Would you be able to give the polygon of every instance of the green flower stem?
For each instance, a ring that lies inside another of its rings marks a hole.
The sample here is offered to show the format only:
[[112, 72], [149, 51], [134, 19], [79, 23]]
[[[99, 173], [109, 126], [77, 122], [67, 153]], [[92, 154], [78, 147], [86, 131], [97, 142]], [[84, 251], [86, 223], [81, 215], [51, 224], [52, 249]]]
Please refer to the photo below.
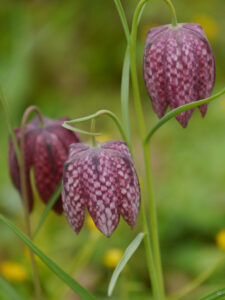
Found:
[[168, 113], [162, 118], [160, 120], [149, 132], [146, 137], [145, 142], [146, 144], [149, 143], [154, 133], [163, 125], [168, 121], [180, 113], [199, 106], [210, 102], [225, 94], [225, 88], [223, 88], [223, 89], [214, 95], [208, 98], [194, 102], [189, 103], [179, 107], [173, 110]]
[[[129, 104], [129, 92], [130, 70], [130, 60], [129, 47], [127, 46], [125, 53], [123, 64], [122, 72], [121, 85], [121, 104], [122, 118], [124, 127], [128, 141], [127, 143], [132, 154], [131, 130], [130, 129]], [[125, 36], [127, 41], [127, 45], [129, 45], [130, 37], [130, 33], [129, 28], [124, 10], [120, 0], [114, 0], [114, 2], [121, 20], [121, 22], [123, 26]]]
[[[145, 130], [144, 116], [141, 103], [138, 81], [136, 63], [136, 45], [137, 29], [138, 25], [139, 17], [142, 11], [143, 6], [147, 3], [147, 0], [141, 0], [138, 5], [135, 11], [133, 19], [130, 44], [130, 59], [131, 77], [133, 86], [133, 90], [135, 106], [138, 118], [138, 120], [144, 153], [144, 157], [146, 172], [147, 189], [149, 202], [150, 229], [150, 236], [152, 244], [153, 250], [153, 254], [155, 271], [157, 279], [157, 286], [154, 280], [154, 278], [151, 274], [152, 284], [156, 286], [154, 287], [153, 291], [158, 291], [154, 298], [161, 300], [165, 300], [163, 279], [161, 263], [159, 244], [157, 219], [156, 208], [153, 191], [152, 180], [151, 168], [150, 151], [148, 146], [145, 142], [146, 128]], [[150, 255], [150, 253], [147, 254]]]
[[6, 121], [8, 126], [8, 130], [10, 135], [12, 139], [13, 144], [15, 151], [18, 163], [20, 166], [20, 151], [16, 136], [14, 131], [10, 116], [6, 99], [5, 98], [3, 90], [1, 86], [0, 87], [0, 103], [2, 104], [3, 112], [5, 116]]
[[224, 264], [225, 260], [225, 256], [224, 255], [218, 259], [211, 267], [202, 273], [196, 278], [186, 286], [179, 291], [171, 295], [166, 299], [168, 300], [178, 300], [184, 297], [195, 289], [208, 279], [216, 270], [217, 268], [222, 266]]
[[90, 135], [102, 135], [98, 133], [88, 132], [78, 129], [72, 126], [70, 126], [70, 124], [74, 124], [86, 121], [93, 119], [95, 119], [103, 115], [107, 115], [108, 116], [113, 120], [121, 134], [122, 137], [129, 146], [129, 141], [121, 123], [118, 117], [112, 112], [108, 110], [100, 110], [95, 113], [85, 117], [74, 119], [75, 120], [65, 121], [62, 125], [63, 127], [68, 129]]
[[121, 0], [114, 0], [114, 2], [116, 6], [117, 10], [121, 20], [125, 35], [125, 36], [127, 40], [127, 42], [129, 42], [130, 36], [129, 29], [126, 17], [124, 11], [124, 10], [120, 1]]
[[67, 129], [75, 132], [78, 133], [91, 136], [98, 136], [102, 135], [102, 133], [98, 133], [86, 131], [73, 126], [68, 124], [69, 121], [65, 121], [62, 125], [63, 127]]
[[[25, 219], [27, 235], [30, 239], [32, 236], [31, 231], [31, 227], [29, 215], [29, 209], [28, 194], [26, 182], [26, 176], [25, 155], [25, 134], [26, 124], [29, 116], [31, 112], [35, 112], [38, 116], [41, 124], [42, 123], [43, 125], [43, 121], [42, 116], [38, 108], [34, 106], [29, 106], [26, 110], [23, 116], [21, 124], [20, 146], [20, 169], [19, 167], [20, 173], [21, 192], [24, 205]], [[32, 270], [33, 268], [34, 283], [36, 300], [41, 300], [42, 298], [41, 288], [40, 281], [37, 269], [37, 267], [33, 251], [29, 248], [29, 252], [31, 260]]]
[[[92, 143], [92, 147], [97, 147], [97, 145], [95, 135], [92, 135], [91, 137]], [[95, 130], [95, 119], [92, 119], [91, 122], [91, 132], [94, 132]]]
[[[130, 53], [131, 49], [129, 41], [130, 41], [130, 37], [128, 37], [127, 32], [129, 33], [128, 26], [124, 26], [125, 35], [128, 43], [128, 46], [126, 50], [123, 67], [121, 87], [121, 99], [123, 119], [126, 130], [128, 137], [129, 143], [127, 143], [132, 154], [131, 141], [130, 129], [129, 118], [129, 109], [128, 105], [129, 91], [129, 73], [127, 69], [130, 65]], [[157, 278], [154, 263], [148, 226], [146, 218], [145, 210], [143, 205], [141, 205], [142, 225], [143, 231], [147, 233], [144, 239], [145, 246], [146, 252], [147, 264], [150, 277], [152, 284], [153, 294], [156, 296], [159, 290]], [[121, 11], [122, 6], [119, 0], [114, 0], [117, 7], [118, 12], [121, 18], [122, 24], [127, 24], [126, 18], [124, 21], [124, 15], [125, 17], [124, 11]], [[140, 117], [139, 120], [143, 120], [142, 115], [142, 110], [141, 106], [139, 107], [138, 103], [136, 103], [138, 112]], [[137, 16], [138, 16], [137, 21], [139, 21], [139, 17], [146, 1], [145, 0], [142, 6], [138, 7]], [[144, 122], [138, 125], [142, 128], [143, 134], [145, 131], [145, 127]], [[136, 96], [139, 97], [139, 92], [136, 90]], [[160, 299], [160, 294], [158, 294], [157, 299]], [[136, 31], [133, 37], [136, 37]], [[133, 31], [137, 28], [133, 27]], [[142, 141], [144, 137], [144, 133], [142, 139]], [[135, 42], [136, 44], [136, 39]]]
[[176, 27], [177, 25], [177, 18], [175, 9], [173, 3], [172, 4], [171, 0], [164, 0], [168, 6], [171, 12], [172, 19], [171, 22], [172, 26]]
[[132, 145], [131, 132], [130, 125], [129, 106], [129, 93], [130, 73], [130, 58], [129, 47], [127, 46], [125, 53], [123, 65], [121, 83], [121, 106], [122, 118], [125, 132], [127, 137], [128, 143], [131, 152], [132, 154]]
[[154, 260], [151, 246], [151, 242], [150, 237], [149, 230], [146, 218], [145, 208], [142, 202], [141, 205], [141, 209], [142, 225], [142, 229], [144, 233], [146, 233], [144, 240], [146, 255], [147, 264], [149, 272], [152, 285], [153, 295], [155, 295], [156, 299], [160, 299], [160, 296], [157, 296], [159, 289], [157, 277], [154, 264]]

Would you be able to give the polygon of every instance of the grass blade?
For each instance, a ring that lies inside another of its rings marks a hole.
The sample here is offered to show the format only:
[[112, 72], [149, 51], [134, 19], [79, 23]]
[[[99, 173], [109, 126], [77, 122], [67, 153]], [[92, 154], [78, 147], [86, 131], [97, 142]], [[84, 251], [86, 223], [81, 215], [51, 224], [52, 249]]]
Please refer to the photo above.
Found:
[[201, 300], [212, 300], [222, 298], [224, 299], [225, 297], [225, 288], [223, 289], [221, 289], [206, 296], [200, 299]]
[[96, 300], [96, 298], [91, 294], [75, 280], [66, 273], [56, 264], [39, 249], [28, 237], [24, 234], [9, 220], [2, 215], [0, 213], [0, 220], [5, 224], [34, 252], [51, 271], [68, 286], [75, 292], [84, 300]]
[[130, 130], [129, 111], [129, 90], [130, 70], [130, 61], [129, 48], [127, 47], [124, 58], [122, 73], [121, 86], [121, 104], [122, 116], [124, 127], [129, 144], [128, 145], [131, 150], [131, 135]]
[[42, 226], [50, 211], [56, 202], [61, 193], [61, 190], [62, 186], [60, 183], [50, 199], [43, 212], [40, 219], [38, 224], [33, 235], [33, 239], [35, 238]]
[[108, 296], [111, 296], [116, 283], [119, 276], [121, 272], [127, 263], [128, 261], [137, 249], [139, 246], [145, 235], [145, 233], [141, 232], [136, 237], [130, 244], [127, 248], [124, 254], [114, 271], [109, 284], [108, 291]]
[[0, 275], [0, 286], [2, 290], [6, 291], [8, 295], [7, 297], [10, 296], [10, 299], [17, 300], [23, 300], [22, 297], [21, 297], [10, 283], [2, 277]]
[[127, 21], [124, 10], [120, 1], [121, 0], [114, 0], [114, 2], [116, 6], [117, 10], [121, 20], [124, 31], [127, 41], [128, 43], [129, 41], [129, 35], [130, 37], [129, 29]]

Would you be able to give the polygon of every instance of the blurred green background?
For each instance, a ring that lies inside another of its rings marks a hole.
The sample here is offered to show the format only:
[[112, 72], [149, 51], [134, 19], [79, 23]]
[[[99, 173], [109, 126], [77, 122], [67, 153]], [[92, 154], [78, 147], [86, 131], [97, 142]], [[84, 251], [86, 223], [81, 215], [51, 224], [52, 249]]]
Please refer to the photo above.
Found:
[[[120, 91], [121, 69], [126, 45], [122, 28], [113, 0], [78, 0], [50, 1], [38, 0], [34, 1], [2, 0], [0, 4], [0, 82], [6, 95], [14, 126], [19, 126], [23, 112], [27, 106], [34, 104], [39, 106], [44, 115], [51, 118], [67, 117], [76, 118], [90, 114], [100, 109], [108, 108], [120, 116]], [[160, 239], [164, 272], [167, 292], [172, 293], [183, 286], [214, 263], [221, 253], [215, 242], [216, 235], [225, 225], [225, 96], [210, 104], [205, 120], [201, 119], [199, 110], [193, 114], [187, 129], [183, 130], [176, 120], [171, 120], [154, 136], [151, 146], [155, 193], [157, 201]], [[78, 236], [74, 234], [68, 224], [64, 215], [60, 217], [51, 212], [36, 241], [37, 245], [42, 249], [56, 262], [97, 295], [98, 299], [106, 299], [107, 287], [112, 271], [104, 262], [104, 255], [110, 248], [118, 248], [123, 251], [141, 228], [140, 217], [133, 232], [121, 219], [120, 225], [109, 240], [100, 235], [95, 242], [95, 234], [86, 225]], [[217, 73], [215, 92], [225, 85], [225, 32], [224, 2], [219, 0], [174, 0], [179, 22], [196, 22], [201, 23], [207, 34], [216, 57]], [[167, 5], [161, 0], [153, 0], [146, 6], [140, 25], [138, 35], [138, 71], [145, 117], [149, 128], [158, 121], [153, 111], [144, 84], [142, 74], [142, 60], [145, 37], [149, 28], [171, 22]], [[4, 115], [0, 112], [0, 211], [23, 228], [23, 211], [19, 196], [10, 181], [7, 162], [8, 142], [8, 133]], [[113, 299], [149, 299], [150, 288], [144, 254], [143, 244], [131, 260], [116, 288]], [[28, 274], [25, 280], [9, 279], [25, 299], [30, 299], [33, 290], [29, 264], [24, 246], [6, 227], [0, 224], [0, 266], [8, 261], [19, 263]], [[46, 299], [78, 299], [53, 275], [40, 263], [41, 280]], [[225, 264], [199, 288], [184, 299], [194, 299], [215, 289], [225, 286]], [[132, 134], [137, 167], [140, 177], [144, 182], [143, 167], [138, 129], [131, 95], [130, 102]], [[102, 140], [121, 138], [113, 123], [103, 116], [97, 122], [97, 129], [104, 133]], [[36, 199], [35, 209], [31, 216], [34, 229], [44, 208], [40, 199]], [[122, 0], [130, 24], [137, 0]], [[11, 299], [0, 287], [0, 300]], [[81, 124], [82, 128], [89, 129], [90, 124]], [[89, 253], [85, 252], [90, 244]]]

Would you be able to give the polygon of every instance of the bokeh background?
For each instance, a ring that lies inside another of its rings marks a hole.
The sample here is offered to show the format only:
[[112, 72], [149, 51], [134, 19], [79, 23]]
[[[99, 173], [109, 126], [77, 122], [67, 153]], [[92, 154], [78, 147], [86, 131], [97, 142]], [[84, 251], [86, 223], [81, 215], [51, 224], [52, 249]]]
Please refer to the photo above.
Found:
[[[84, 116], [106, 107], [121, 116], [120, 105], [120, 86], [122, 62], [126, 45], [122, 28], [113, 0], [94, 0], [35, 1], [1, 0], [0, 5], [0, 82], [6, 95], [10, 112], [14, 126], [19, 126], [23, 112], [27, 106], [34, 104], [40, 108], [44, 115], [54, 119], [65, 116], [72, 118]], [[155, 193], [157, 202], [160, 238], [163, 265], [167, 292], [172, 293], [189, 282], [200, 273], [210, 268], [222, 253], [216, 242], [216, 236], [225, 226], [225, 97], [221, 97], [209, 105], [208, 113], [203, 121], [198, 110], [192, 116], [187, 129], [183, 130], [176, 120], [171, 120], [157, 132], [152, 141], [152, 158]], [[64, 215], [59, 217], [52, 212], [34, 242], [65, 270], [69, 272], [100, 299], [106, 299], [107, 288], [112, 272], [113, 263], [141, 229], [140, 217], [133, 231], [122, 221], [110, 240], [99, 234], [87, 223], [79, 235], [75, 235], [69, 226]], [[204, 27], [215, 54], [217, 69], [217, 77], [214, 93], [225, 85], [225, 32], [224, 2], [219, 0], [174, 0], [179, 22], [198, 22]], [[0, 223], [0, 272], [21, 294], [24, 299], [32, 299], [33, 289], [27, 249], [4, 225]], [[8, 132], [4, 116], [0, 110], [0, 212], [7, 216], [23, 229], [23, 211], [19, 195], [10, 182], [7, 160], [8, 144]], [[142, 60], [145, 37], [149, 27], [162, 25], [170, 22], [170, 15], [167, 7], [162, 0], [153, 0], [146, 6], [140, 25], [138, 35], [138, 71], [146, 122], [149, 128], [158, 121], [153, 111], [143, 82], [142, 71]], [[149, 299], [150, 288], [144, 254], [144, 248], [142, 244], [124, 271], [116, 287], [113, 299]], [[46, 299], [79, 299], [42, 264], [38, 261], [43, 289]], [[218, 288], [225, 286], [225, 265], [221, 265], [211, 278], [195, 291], [183, 299], [194, 299]], [[130, 105], [132, 133], [137, 168], [142, 182], [144, 182], [143, 165], [137, 124], [131, 94]], [[97, 129], [102, 132], [101, 141], [121, 138], [113, 123], [103, 116], [97, 122]], [[44, 208], [40, 199], [36, 195], [34, 211], [31, 216], [32, 225], [34, 229]], [[123, 4], [130, 24], [137, 0], [123, 0]], [[0, 287], [0, 300], [11, 299], [5, 290]], [[90, 123], [80, 125], [85, 129], [89, 129]]]

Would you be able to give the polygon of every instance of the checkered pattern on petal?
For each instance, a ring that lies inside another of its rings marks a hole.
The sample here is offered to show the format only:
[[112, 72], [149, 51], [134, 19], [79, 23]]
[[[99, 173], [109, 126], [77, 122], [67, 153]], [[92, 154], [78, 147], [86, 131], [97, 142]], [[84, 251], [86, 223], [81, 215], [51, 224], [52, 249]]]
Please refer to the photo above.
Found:
[[117, 156], [113, 155], [113, 151], [109, 150], [104, 150], [97, 148], [98, 149], [90, 149], [87, 154], [84, 158], [83, 171], [83, 182], [86, 198], [86, 202], [88, 210], [96, 226], [105, 236], [109, 237], [117, 227], [119, 220], [119, 216], [118, 203], [120, 195], [119, 190], [118, 178], [116, 170]]
[[[35, 182], [39, 193], [42, 200], [46, 203], [48, 202], [61, 180], [62, 176], [64, 162], [66, 161], [68, 152], [65, 148], [63, 144], [56, 134], [50, 133], [44, 129], [37, 138], [35, 146], [34, 161], [34, 168]], [[61, 196], [53, 207], [56, 212], [61, 213], [62, 209]]]
[[[202, 27], [198, 24], [192, 23], [186, 23], [173, 27], [169, 25], [157, 27], [150, 30], [147, 36], [146, 41], [143, 65], [144, 78], [147, 89], [151, 98], [153, 108], [159, 118], [163, 117], [169, 104], [171, 110], [185, 104], [205, 98], [210, 97], [215, 81], [215, 61], [213, 53]], [[184, 128], [186, 127], [191, 116], [194, 110], [192, 109], [179, 114], [176, 118]], [[199, 107], [203, 117], [207, 110], [207, 104]]]
[[132, 227], [136, 224], [136, 220], [139, 212], [140, 206], [140, 190], [138, 178], [135, 169], [131, 160], [124, 156], [121, 156], [117, 165], [117, 171], [120, 189], [120, 213], [123, 217], [126, 222]]
[[[25, 162], [26, 180], [26, 184], [27, 186], [29, 211], [31, 212], [33, 208], [33, 198], [30, 179], [30, 170], [32, 165], [33, 159], [34, 147], [37, 135], [38, 135], [39, 131], [37, 130], [32, 129], [31, 131], [25, 130]], [[21, 195], [20, 180], [19, 168], [18, 164], [15, 151], [13, 146], [11, 138], [10, 137], [9, 148], [9, 165], [10, 175], [13, 183], [16, 188], [19, 192]], [[15, 131], [18, 143], [19, 145], [20, 143], [20, 129], [16, 127]]]
[[[71, 132], [61, 126], [62, 124], [67, 118], [52, 120], [44, 117], [44, 127], [40, 127], [39, 120], [36, 116], [32, 121], [27, 124], [25, 130], [25, 157], [26, 179], [26, 183], [28, 192], [29, 204], [29, 210], [31, 211], [33, 207], [33, 198], [30, 180], [30, 171], [33, 165], [34, 167], [34, 174], [38, 192], [44, 202], [47, 203], [50, 199], [61, 180], [63, 169], [63, 165], [67, 158], [70, 144], [80, 141], [79, 137], [73, 132]], [[9, 160], [10, 174], [14, 185], [21, 194], [20, 185], [20, 178], [18, 165], [16, 155], [10, 138], [9, 149]], [[62, 202], [60, 196], [53, 208], [58, 213], [62, 213]], [[15, 131], [17, 136], [18, 142], [20, 142], [20, 130], [18, 127]]]
[[114, 141], [108, 141], [101, 144], [101, 148], [115, 150], [125, 155], [126, 155], [131, 158], [131, 155], [129, 149], [127, 145], [124, 141], [116, 140]]
[[62, 192], [63, 208], [69, 222], [73, 230], [78, 234], [81, 228], [82, 228], [85, 216], [85, 198], [83, 185], [82, 180], [82, 175], [83, 163], [82, 159], [75, 158], [74, 160], [71, 160], [64, 165], [63, 178], [63, 188]]
[[[88, 147], [88, 144], [77, 144], [71, 147], [69, 159], [65, 165], [63, 180], [63, 204], [67, 217], [75, 232], [79, 232], [83, 222], [83, 213], [81, 220], [76, 208], [79, 200], [81, 205], [78, 210], [84, 211], [84, 205], [86, 205], [91, 216], [98, 229], [106, 236], [109, 237], [117, 227], [121, 214], [127, 223], [132, 227], [135, 225], [137, 216], [139, 211], [140, 201], [140, 190], [137, 176], [127, 145], [121, 141], [113, 141], [100, 144], [96, 147]], [[72, 175], [73, 170], [79, 177], [79, 186], [78, 191], [73, 188], [73, 184], [78, 187], [78, 179]], [[73, 213], [68, 212], [72, 206]], [[70, 174], [67, 170], [70, 169]]]
[[69, 148], [69, 159], [74, 157], [77, 154], [82, 151], [88, 150], [90, 145], [87, 143], [73, 143], [75, 144], [71, 144]]

